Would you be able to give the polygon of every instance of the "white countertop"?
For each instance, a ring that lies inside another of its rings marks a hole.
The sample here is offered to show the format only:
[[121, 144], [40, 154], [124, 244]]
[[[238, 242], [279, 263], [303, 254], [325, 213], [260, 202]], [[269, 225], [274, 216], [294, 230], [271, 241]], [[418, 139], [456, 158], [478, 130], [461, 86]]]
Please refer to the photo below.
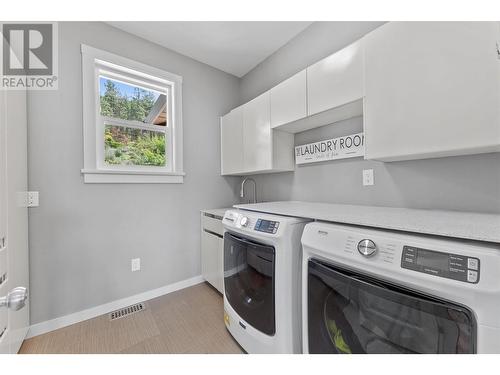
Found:
[[281, 215], [307, 218], [325, 221], [374, 227], [394, 230], [436, 235], [465, 239], [500, 243], [500, 215], [451, 211], [366, 206], [293, 201], [282, 201], [278, 202], [267, 202], [252, 204], [239, 204], [234, 206], [235, 208]]

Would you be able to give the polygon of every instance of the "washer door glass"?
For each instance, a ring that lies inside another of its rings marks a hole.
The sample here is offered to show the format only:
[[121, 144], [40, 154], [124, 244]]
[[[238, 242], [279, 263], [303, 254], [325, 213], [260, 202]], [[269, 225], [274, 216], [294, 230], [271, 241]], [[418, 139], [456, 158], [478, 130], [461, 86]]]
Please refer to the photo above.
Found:
[[473, 314], [467, 308], [385, 283], [310, 259], [308, 266], [308, 337], [310, 353], [436, 353], [473, 353], [475, 349], [475, 320]]
[[230, 233], [226, 232], [224, 236], [224, 280], [225, 296], [232, 307], [244, 321], [265, 334], [271, 335], [275, 333], [274, 275], [275, 265], [275, 252], [274, 247], [257, 243]]

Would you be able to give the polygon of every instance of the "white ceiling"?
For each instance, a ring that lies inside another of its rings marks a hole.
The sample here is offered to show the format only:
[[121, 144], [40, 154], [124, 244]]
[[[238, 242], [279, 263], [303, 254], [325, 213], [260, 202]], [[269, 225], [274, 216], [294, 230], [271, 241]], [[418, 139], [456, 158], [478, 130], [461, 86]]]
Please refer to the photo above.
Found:
[[244, 75], [310, 25], [313, 22], [217, 22], [199, 21], [187, 22], [181, 21], [171, 22], [107, 22], [115, 27], [155, 43], [239, 77]]

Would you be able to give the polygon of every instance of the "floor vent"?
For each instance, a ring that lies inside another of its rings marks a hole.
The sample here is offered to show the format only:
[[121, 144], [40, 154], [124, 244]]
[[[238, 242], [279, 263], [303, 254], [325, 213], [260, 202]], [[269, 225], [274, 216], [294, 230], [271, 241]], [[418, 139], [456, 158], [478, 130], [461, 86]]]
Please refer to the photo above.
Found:
[[144, 310], [145, 310], [146, 306], [144, 303], [138, 303], [112, 312], [109, 314], [110, 320], [114, 320], [140, 312]]

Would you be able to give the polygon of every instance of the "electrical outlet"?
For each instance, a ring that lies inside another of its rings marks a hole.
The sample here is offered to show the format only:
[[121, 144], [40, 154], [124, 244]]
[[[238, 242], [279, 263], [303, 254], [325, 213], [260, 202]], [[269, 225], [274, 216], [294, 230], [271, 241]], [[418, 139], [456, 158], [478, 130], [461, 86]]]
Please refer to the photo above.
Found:
[[27, 207], [38, 207], [39, 205], [39, 192], [37, 191], [28, 191], [27, 194]]
[[133, 258], [135, 259], [131, 259], [131, 272], [140, 271], [141, 268], [140, 263], [140, 258]]
[[370, 186], [374, 185], [374, 173], [373, 169], [366, 169], [368, 170], [363, 170], [363, 186]]

